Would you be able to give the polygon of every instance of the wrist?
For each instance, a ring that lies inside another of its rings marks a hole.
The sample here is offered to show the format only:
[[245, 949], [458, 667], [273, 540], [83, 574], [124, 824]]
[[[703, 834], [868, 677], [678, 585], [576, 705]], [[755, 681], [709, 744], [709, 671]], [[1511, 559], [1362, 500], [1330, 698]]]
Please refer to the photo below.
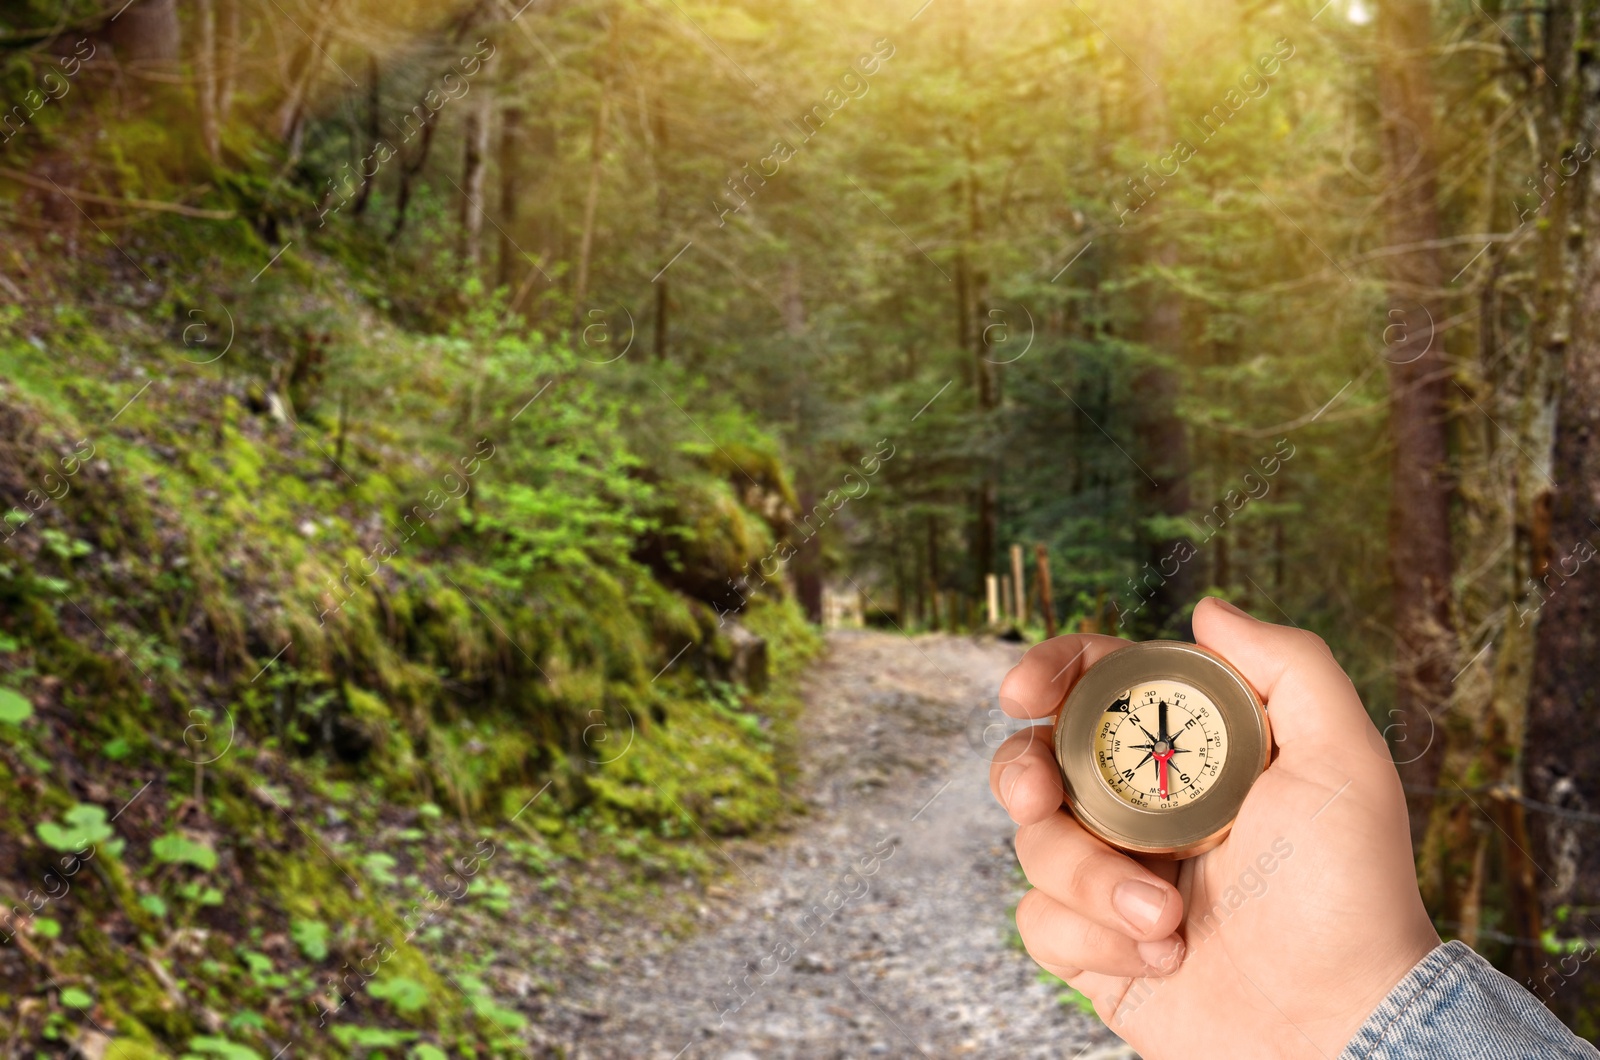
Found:
[[1310, 1035], [1324, 1058], [1339, 1056], [1401, 983], [1442, 943], [1430, 922], [1391, 940], [1366, 974], [1360, 977], [1361, 993], [1344, 1012], [1329, 1021], [1318, 1033]]

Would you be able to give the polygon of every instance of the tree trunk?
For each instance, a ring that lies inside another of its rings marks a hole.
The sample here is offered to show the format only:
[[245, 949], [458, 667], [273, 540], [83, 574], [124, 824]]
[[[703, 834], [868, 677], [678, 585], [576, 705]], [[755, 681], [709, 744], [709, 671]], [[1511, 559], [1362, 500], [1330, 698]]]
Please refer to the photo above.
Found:
[[1027, 596], [1026, 581], [1022, 545], [1013, 543], [1010, 550], [1013, 598], [1012, 607], [1018, 629], [1026, 625], [1028, 611], [1026, 602]]
[[[1535, 800], [1571, 811], [1600, 813], [1600, 743], [1590, 738], [1600, 718], [1600, 461], [1600, 240], [1584, 239], [1577, 267], [1569, 341], [1564, 346], [1555, 421], [1552, 463], [1554, 486], [1548, 507], [1548, 532], [1534, 535], [1548, 542], [1528, 593], [1516, 608], [1515, 621], [1538, 620], [1523, 762], [1528, 791]], [[1557, 928], [1558, 936], [1593, 938], [1600, 934], [1600, 920], [1580, 911], [1600, 906], [1600, 849], [1592, 825], [1535, 807], [1531, 852], [1546, 911], [1573, 910], [1571, 922]], [[1591, 1010], [1600, 975], [1592, 965], [1582, 960], [1571, 974], [1556, 973], [1546, 996], [1554, 1010], [1569, 1022], [1586, 1006]], [[1571, 181], [1570, 217], [1581, 220], [1575, 231], [1592, 231], [1600, 221], [1600, 160], [1590, 155], [1581, 180]], [[1583, 128], [1600, 119], [1600, 107], [1586, 92], [1569, 128]], [[1587, 24], [1573, 37], [1579, 41], [1595, 30], [1593, 7], [1586, 4]], [[1570, 77], [1551, 71], [1563, 83], [1586, 83], [1588, 71]]]
[[201, 137], [208, 158], [213, 165], [218, 163], [220, 155], [220, 136], [217, 97], [218, 84], [217, 75], [217, 26], [214, 0], [196, 0], [196, 20], [199, 25], [199, 39], [196, 60], [196, 90]]
[[338, 0], [325, 0], [313, 21], [308, 38], [299, 53], [298, 63], [294, 64], [289, 88], [277, 109], [275, 119], [275, 131], [280, 142], [291, 144], [290, 159], [298, 157], [306, 97], [314, 80], [321, 70], [326, 52], [326, 44], [333, 25], [333, 16]]
[[520, 184], [525, 148], [524, 128], [527, 112], [521, 105], [513, 105], [503, 109], [501, 119], [501, 133], [498, 150], [499, 184], [499, 220], [503, 230], [500, 234], [497, 264], [497, 286], [509, 287], [518, 280], [511, 265], [518, 260], [518, 253], [508, 233], [515, 227], [520, 205]]
[[[1589, 246], [1578, 319], [1584, 323], [1568, 352], [1556, 428], [1554, 471], [1557, 484], [1551, 513], [1552, 563], [1540, 587], [1520, 604], [1523, 612], [1538, 609], [1538, 634], [1529, 708], [1525, 768], [1530, 794], [1538, 801], [1588, 813], [1600, 812], [1600, 742], [1590, 737], [1600, 723], [1600, 536], [1600, 346], [1595, 322], [1600, 316], [1600, 247]], [[1542, 813], [1533, 831], [1533, 856], [1549, 875], [1541, 874], [1546, 909], [1600, 906], [1600, 849], [1592, 825]], [[1569, 1016], [1595, 978], [1587, 968], [1581, 982], [1557, 991], [1556, 1010]], [[1584, 917], [1561, 932], [1595, 938], [1600, 929]]]
[[[1484, 413], [1470, 409], [1462, 433], [1462, 567], [1501, 571], [1504, 577], [1486, 593], [1470, 585], [1461, 593], [1461, 628], [1488, 628], [1485, 645], [1461, 644], [1451, 707], [1439, 731], [1446, 747], [1438, 786], [1447, 797], [1434, 807], [1419, 869], [1425, 898], [1441, 920], [1451, 924], [1515, 977], [1541, 990], [1540, 968], [1550, 959], [1540, 941], [1544, 925], [1526, 810], [1517, 798], [1532, 684], [1540, 668], [1536, 659], [1539, 607], [1529, 605], [1549, 564], [1550, 458], [1554, 441], [1557, 388], [1573, 325], [1573, 275], [1578, 271], [1580, 242], [1572, 220], [1582, 217], [1582, 180], [1557, 186], [1539, 211], [1533, 249], [1532, 313], [1517, 295], [1504, 324], [1497, 296], [1505, 250], [1489, 255], [1488, 281], [1478, 301], [1480, 335], [1476, 378], [1457, 385]], [[1562, 157], [1578, 130], [1577, 16], [1570, 0], [1556, 0], [1545, 9], [1543, 79], [1535, 87], [1533, 157], [1549, 162]], [[1490, 208], [1485, 230], [1506, 231], [1519, 226], [1500, 191], [1498, 158], [1490, 152], [1484, 186]], [[1517, 327], [1525, 318], [1528, 342], [1500, 343], [1501, 326]], [[1510, 943], [1479, 930], [1496, 925]], [[1494, 122], [1499, 108], [1490, 106], [1481, 121]], [[1457, 788], [1474, 789], [1470, 801]], [[1527, 267], [1519, 258], [1511, 273]]]
[[659, 362], [666, 360], [668, 348], [669, 309], [670, 305], [668, 282], [664, 276], [656, 282], [654, 327], [653, 331], [653, 352], [655, 360]]
[[794, 339], [804, 335], [807, 327], [807, 317], [803, 294], [802, 272], [798, 259], [792, 256], [785, 259], [782, 266], [780, 302], [782, 319], [787, 335]]
[[230, 114], [237, 75], [237, 64], [240, 35], [240, 21], [239, 0], [221, 0], [222, 30], [218, 47], [217, 71], [215, 85], [216, 116], [219, 130], [226, 126]]
[[1402, 338], [1389, 347], [1390, 430], [1393, 447], [1389, 530], [1396, 650], [1395, 724], [1389, 728], [1401, 777], [1411, 788], [1408, 799], [1413, 844], [1423, 841], [1443, 753], [1442, 742], [1433, 738], [1437, 715], [1448, 703], [1456, 646], [1450, 602], [1452, 559], [1445, 394], [1449, 372], [1441, 339], [1428, 322], [1446, 319], [1436, 291], [1443, 286], [1437, 246], [1439, 221], [1430, 57], [1430, 6], [1427, 0], [1389, 0], [1379, 6], [1378, 29], [1381, 51], [1377, 67], [1383, 156], [1394, 185], [1387, 189], [1389, 243], [1422, 248], [1388, 259], [1391, 306], [1408, 325]]
[[[807, 531], [808, 535], [797, 543], [793, 563], [793, 573], [797, 601], [810, 622], [820, 624], [823, 619], [823, 575], [819, 528]], [[818, 502], [815, 488], [806, 482], [797, 492], [803, 520], [814, 510]]]
[[[1519, 462], [1513, 516], [1512, 583], [1518, 587], [1545, 576], [1550, 566], [1551, 462], [1556, 443], [1556, 422], [1563, 365], [1572, 339], [1573, 298], [1581, 241], [1572, 228], [1572, 219], [1581, 217], [1585, 200], [1578, 181], [1555, 188], [1538, 239], [1536, 311], [1530, 324], [1530, 351], [1513, 416], [1520, 448], [1535, 456], [1537, 463]], [[1489, 735], [1503, 735], [1507, 750], [1481, 768], [1481, 783], [1498, 783], [1520, 791], [1516, 754], [1525, 747], [1528, 710], [1536, 668], [1538, 620], [1519, 620], [1508, 624], [1499, 653], [1489, 732], [1479, 742], [1490, 748]], [[1571, 0], [1553, 0], [1547, 6], [1544, 31], [1546, 77], [1540, 82], [1537, 118], [1540, 157], [1561, 159], [1579, 132], [1580, 78], [1576, 75], [1580, 20]], [[1510, 841], [1499, 843], [1506, 884], [1506, 920], [1514, 937], [1525, 941], [1513, 944], [1508, 968], [1518, 979], [1530, 979], [1545, 959], [1542, 945], [1531, 942], [1542, 935], [1543, 922], [1523, 806], [1503, 798], [1498, 809], [1502, 832]]]
[[[1181, 294], [1159, 278], [1147, 284], [1144, 291], [1144, 318], [1139, 337], [1154, 357], [1135, 377], [1133, 390], [1139, 396], [1132, 419], [1141, 473], [1138, 481], [1140, 514], [1179, 517], [1188, 515], [1190, 462], [1188, 432], [1176, 409], [1181, 383], [1175, 369], [1162, 362], [1177, 362], [1185, 347]], [[1193, 640], [1183, 613], [1192, 602], [1195, 590], [1194, 564], [1182, 563], [1168, 576], [1171, 558], [1188, 539], [1139, 532], [1137, 559], [1147, 565], [1135, 579], [1142, 584], [1148, 580], [1147, 568], [1158, 576], [1134, 627], [1144, 637], [1166, 633]], [[1164, 88], [1150, 85], [1140, 122], [1144, 142], [1165, 149], [1172, 143], [1169, 108]], [[1146, 28], [1144, 70], [1162, 70], [1164, 63], [1165, 27], [1156, 21]], [[1177, 244], [1165, 239], [1146, 252], [1147, 258], [1165, 269], [1177, 266], [1179, 254]], [[1161, 207], [1158, 197], [1145, 207], [1147, 218]]]
[[[984, 444], [980, 451], [980, 467], [971, 540], [972, 584], [979, 588], [994, 559], [999, 532], [1000, 450], [991, 452], [990, 444]], [[991, 348], [985, 339], [986, 275], [980, 268], [966, 277], [973, 301], [970, 347], [972, 351], [976, 398], [983, 433], [990, 436], [997, 427], [998, 419], [995, 413], [999, 405], [998, 366], [992, 361]], [[976, 148], [969, 138], [968, 148], [969, 170], [966, 179], [968, 231], [968, 241], [975, 249], [982, 235], [982, 219], [979, 207], [977, 180], [972, 170], [976, 165]]]
[[[415, 180], [426, 163], [438, 124], [435, 114], [430, 111], [419, 131], [420, 138], [416, 149], [409, 157], [402, 155], [399, 168], [398, 185], [395, 216], [388, 239], [391, 244], [397, 241], [405, 226]], [[427, 109], [425, 104], [419, 104], [419, 109]]]
[[[670, 127], [665, 116], [664, 102], [657, 93], [657, 98], [641, 104], [641, 109], [648, 105], [649, 119], [644, 124], [653, 161], [652, 168], [655, 179], [658, 234], [660, 243], [665, 244], [671, 230], [669, 200], [666, 187], [668, 152], [670, 141]], [[654, 322], [653, 329], [653, 355], [657, 362], [665, 361], [668, 355], [670, 336], [670, 281], [664, 273], [656, 281]], [[642, 97], [644, 86], [640, 83], [640, 92]]]
[[488, 156], [492, 123], [493, 97], [486, 83], [478, 86], [479, 94], [468, 107], [465, 124], [462, 182], [463, 192], [460, 215], [460, 255], [469, 275], [479, 275], [483, 254], [482, 240]]
[[1045, 626], [1047, 638], [1055, 638], [1058, 630], [1051, 583], [1049, 560], [1046, 546], [1042, 543], [1035, 543], [1035, 554], [1040, 607]]
[[183, 43], [176, 0], [135, 0], [105, 27], [117, 74], [118, 91], [127, 106], [149, 114], [172, 118], [182, 114], [185, 120], [192, 121], [193, 103], [177, 86], [182, 80]]
[[908, 624], [908, 609], [905, 566], [902, 547], [896, 539], [894, 555], [895, 589], [895, 612], [894, 619], [897, 624], [903, 627]]
[[573, 320], [575, 330], [586, 306], [595, 222], [603, 167], [604, 143], [611, 102], [611, 81], [609, 71], [603, 83], [591, 135], [589, 171], [573, 294]]
[[168, 70], [177, 64], [181, 51], [181, 33], [176, 0], [138, 0], [126, 8], [109, 26], [108, 36], [120, 62], [137, 70], [159, 71]]
[[[375, 151], [381, 136], [382, 81], [380, 60], [377, 52], [369, 52], [367, 64], [367, 95], [364, 133], [367, 141], [362, 147], [362, 159], [366, 157], [365, 152]], [[377, 171], [367, 174], [363, 161], [358, 163], [361, 181], [352, 209], [354, 216], [364, 215], [377, 179]]]

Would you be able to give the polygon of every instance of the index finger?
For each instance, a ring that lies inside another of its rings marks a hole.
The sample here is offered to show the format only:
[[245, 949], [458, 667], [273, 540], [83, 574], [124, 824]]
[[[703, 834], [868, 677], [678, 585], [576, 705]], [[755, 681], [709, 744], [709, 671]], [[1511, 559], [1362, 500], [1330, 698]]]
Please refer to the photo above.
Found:
[[1010, 716], [1021, 718], [1037, 718], [1049, 716], [1059, 709], [1072, 686], [1086, 669], [1110, 653], [1128, 646], [1133, 642], [1106, 635], [1069, 634], [1041, 642], [1028, 650], [1022, 659], [1004, 678], [999, 691], [1000, 707]]

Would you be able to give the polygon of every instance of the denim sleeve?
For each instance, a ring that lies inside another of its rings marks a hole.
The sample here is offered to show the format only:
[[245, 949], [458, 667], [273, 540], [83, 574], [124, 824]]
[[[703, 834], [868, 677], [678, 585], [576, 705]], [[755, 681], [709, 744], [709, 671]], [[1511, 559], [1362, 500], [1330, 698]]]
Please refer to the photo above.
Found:
[[1600, 1060], [1600, 1050], [1573, 1035], [1542, 1003], [1459, 940], [1435, 948], [1393, 989], [1340, 1054], [1342, 1060]]

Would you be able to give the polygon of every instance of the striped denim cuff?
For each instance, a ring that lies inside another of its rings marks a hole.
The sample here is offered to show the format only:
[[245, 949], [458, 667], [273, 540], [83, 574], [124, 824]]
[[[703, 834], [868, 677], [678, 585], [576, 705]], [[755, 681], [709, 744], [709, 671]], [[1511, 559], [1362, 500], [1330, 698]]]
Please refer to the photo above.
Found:
[[1344, 1049], [1339, 1060], [1544, 1060], [1600, 1060], [1600, 1052], [1568, 1031], [1542, 1003], [1459, 940], [1437, 947], [1397, 984]]

